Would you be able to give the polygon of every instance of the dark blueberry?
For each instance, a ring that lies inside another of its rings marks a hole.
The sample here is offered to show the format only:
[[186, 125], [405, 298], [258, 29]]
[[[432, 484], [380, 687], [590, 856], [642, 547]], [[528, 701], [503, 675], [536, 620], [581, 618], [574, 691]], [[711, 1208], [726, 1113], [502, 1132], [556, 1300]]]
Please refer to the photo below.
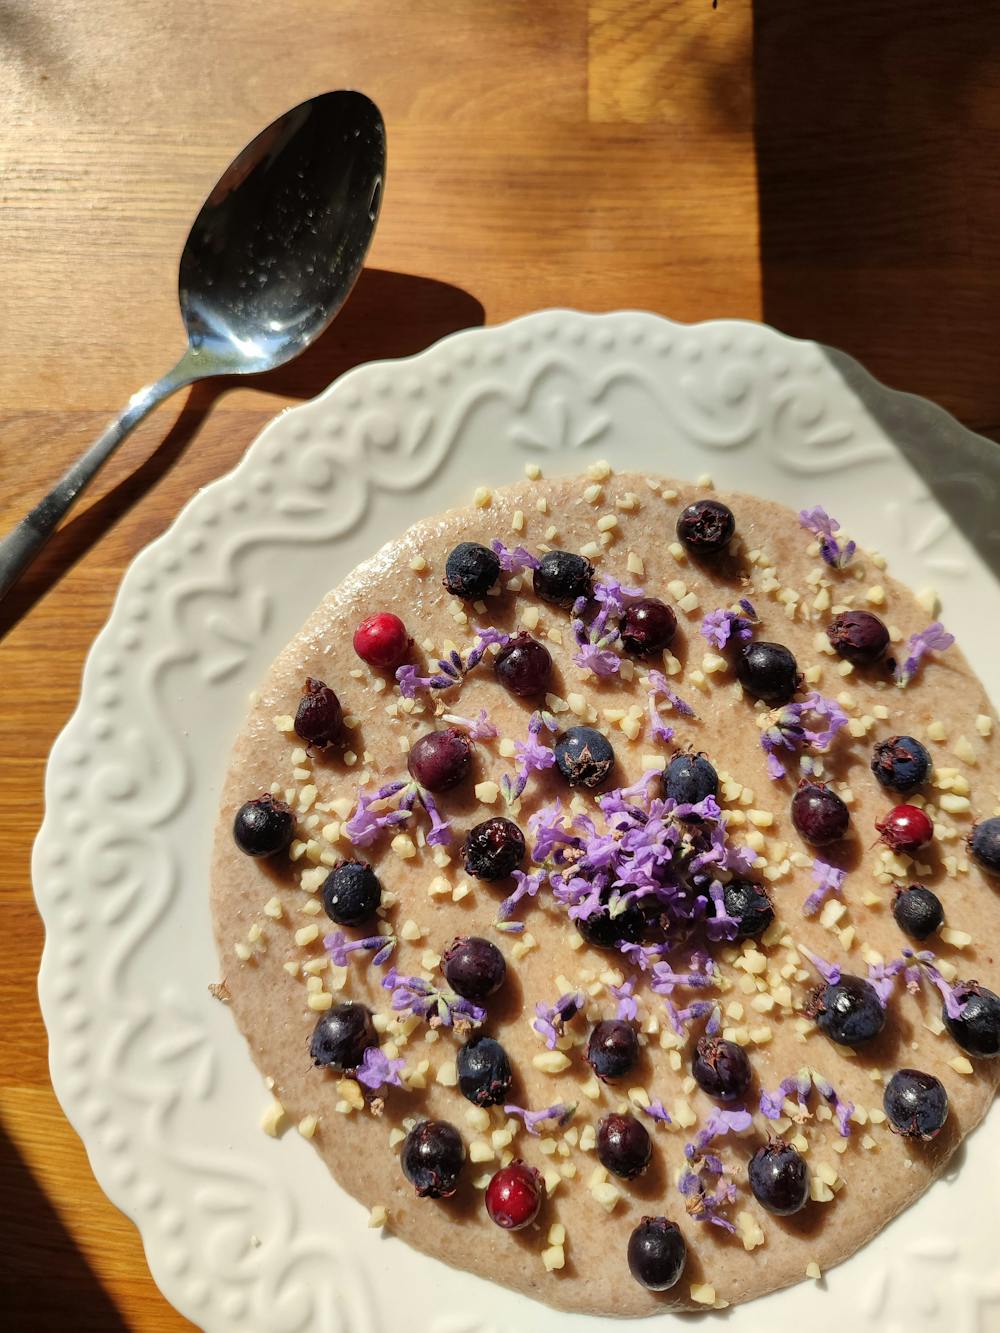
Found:
[[503, 954], [493, 943], [482, 937], [457, 937], [443, 954], [443, 973], [451, 989], [462, 998], [478, 1003], [496, 992], [502, 985], [506, 976], [506, 965]]
[[698, 1042], [695, 1056], [692, 1062], [692, 1073], [699, 1086], [709, 1095], [723, 1102], [732, 1102], [742, 1098], [750, 1085], [752, 1074], [750, 1063], [745, 1050], [734, 1042], [719, 1038], [702, 1037]]
[[649, 1291], [662, 1291], [673, 1287], [680, 1278], [686, 1259], [686, 1243], [677, 1225], [663, 1217], [643, 1217], [631, 1234], [628, 1244], [627, 1259], [630, 1272], [637, 1282]]
[[402, 1146], [401, 1163], [404, 1174], [414, 1186], [419, 1197], [446, 1198], [455, 1193], [459, 1176], [465, 1161], [465, 1147], [459, 1131], [449, 1122], [438, 1120], [424, 1120], [417, 1123], [409, 1132]]
[[736, 655], [736, 673], [743, 687], [756, 697], [770, 704], [781, 704], [790, 701], [801, 681], [796, 659], [790, 650], [783, 645], [766, 641], [755, 641], [741, 646]]
[[505, 878], [511, 875], [521, 862], [525, 854], [526, 846], [523, 833], [513, 821], [498, 815], [475, 825], [468, 833], [464, 849], [466, 872], [481, 880], [491, 881]]
[[520, 633], [501, 648], [494, 659], [494, 671], [501, 684], [513, 694], [523, 697], [528, 697], [545, 693], [549, 686], [552, 669], [552, 658], [546, 647], [526, 633]]
[[307, 677], [294, 719], [295, 733], [308, 744], [320, 749], [330, 746], [340, 738], [343, 726], [343, 709], [334, 691], [323, 682]]
[[883, 1107], [893, 1129], [905, 1137], [930, 1140], [939, 1133], [948, 1116], [948, 1095], [942, 1083], [933, 1075], [914, 1069], [904, 1068], [894, 1073], [884, 1091]]
[[848, 830], [850, 818], [848, 807], [839, 796], [823, 783], [802, 781], [791, 801], [791, 813], [793, 825], [804, 840], [815, 846], [823, 846], [843, 838]]
[[236, 812], [233, 828], [233, 835], [237, 845], [245, 854], [255, 857], [271, 856], [286, 849], [293, 838], [295, 826], [293, 813], [287, 804], [267, 794], [247, 802]]
[[362, 1003], [344, 1002], [333, 1006], [318, 1018], [310, 1043], [310, 1053], [315, 1064], [339, 1072], [354, 1070], [361, 1064], [366, 1049], [378, 1045], [378, 1038], [373, 1022], [371, 1011]]
[[600, 1079], [605, 1080], [624, 1077], [634, 1068], [639, 1056], [639, 1043], [635, 1028], [624, 1020], [610, 1019], [599, 1022], [592, 1030], [588, 1043], [586, 1057], [589, 1064]]
[[451, 789], [460, 783], [469, 775], [472, 765], [472, 745], [464, 732], [454, 728], [429, 732], [419, 738], [411, 748], [408, 758], [408, 770], [417, 783], [433, 793]]
[[900, 851], [911, 856], [932, 841], [934, 834], [934, 826], [929, 816], [918, 806], [903, 804], [895, 807], [877, 821], [875, 826], [883, 842], [894, 851]]
[[492, 1037], [481, 1035], [472, 1037], [459, 1051], [457, 1059], [458, 1084], [461, 1094], [477, 1106], [486, 1107], [505, 1102], [509, 1095], [513, 1077], [509, 1057], [500, 1043]]
[[358, 656], [369, 665], [387, 671], [401, 664], [409, 649], [412, 641], [403, 621], [393, 613], [379, 612], [365, 619], [357, 628], [353, 637], [353, 647]]
[[748, 1174], [751, 1191], [763, 1208], [776, 1215], [790, 1215], [802, 1209], [808, 1200], [809, 1194], [808, 1170], [804, 1159], [795, 1149], [779, 1139], [771, 1141], [758, 1149], [751, 1158], [748, 1167]]
[[940, 900], [934, 892], [923, 886], [914, 884], [898, 890], [894, 896], [892, 906], [893, 915], [901, 930], [912, 939], [920, 941], [924, 940], [940, 927], [944, 919], [944, 911]]
[[845, 1046], [856, 1047], [877, 1037], [885, 1025], [886, 1013], [873, 986], [866, 980], [852, 974], [843, 974], [837, 983], [829, 983], [818, 990], [810, 1007], [821, 1030], [834, 1041]]
[[719, 788], [718, 774], [712, 764], [702, 755], [690, 753], [679, 753], [672, 758], [663, 773], [661, 783], [663, 796], [680, 804], [696, 804], [709, 796], [717, 797]]
[[488, 1214], [493, 1222], [506, 1230], [520, 1230], [533, 1222], [539, 1211], [545, 1195], [545, 1186], [539, 1171], [520, 1160], [515, 1160], [495, 1173], [487, 1185], [485, 1199]]
[[545, 553], [541, 558], [538, 568], [533, 572], [533, 585], [536, 595], [548, 602], [569, 609], [578, 598], [591, 596], [594, 568], [590, 561], [580, 555], [560, 550], [554, 550]]
[[478, 599], [484, 597], [498, 580], [501, 568], [499, 557], [490, 549], [475, 542], [463, 542], [453, 548], [446, 559], [444, 585], [448, 592], [465, 599]]
[[731, 510], [724, 504], [716, 500], [704, 499], [695, 502], [685, 508], [677, 520], [676, 533], [679, 541], [695, 555], [714, 555], [725, 549], [735, 532], [735, 519]]
[[884, 787], [904, 793], [911, 792], [925, 782], [931, 770], [932, 762], [927, 749], [913, 737], [903, 735], [891, 737], [874, 745], [871, 763], [871, 769], [879, 783]]
[[1000, 875], [1000, 816], [994, 816], [974, 825], [968, 840], [969, 851], [979, 866], [992, 875]]
[[961, 1006], [960, 1016], [953, 1018], [947, 1012], [946, 1005], [941, 1016], [949, 1032], [958, 1045], [969, 1054], [982, 1058], [993, 1058], [1000, 1055], [1000, 997], [975, 981], [956, 982], [952, 989], [955, 998]]
[[881, 620], [871, 612], [859, 610], [840, 613], [828, 626], [826, 632], [831, 645], [839, 656], [857, 665], [867, 665], [878, 661], [884, 654], [890, 642], [888, 630]]
[[340, 925], [352, 926], [360, 924], [374, 915], [381, 902], [382, 886], [378, 877], [367, 863], [356, 861], [343, 861], [329, 873], [322, 887], [322, 900], [324, 909], [329, 918]]
[[733, 879], [723, 887], [723, 903], [727, 913], [738, 921], [737, 938], [749, 938], [758, 936], [766, 930], [774, 918], [773, 906], [767, 893], [756, 883], [743, 879]]
[[609, 1171], [623, 1179], [631, 1179], [644, 1172], [650, 1160], [652, 1148], [650, 1137], [644, 1126], [631, 1114], [611, 1113], [599, 1121], [597, 1133], [597, 1155], [602, 1165]]
[[[639, 943], [645, 931], [646, 919], [638, 904], [632, 901], [624, 909], [613, 913], [610, 907], [605, 907], [583, 918], [577, 918], [575, 922], [578, 932], [589, 943], [597, 947], [609, 949], [617, 948], [622, 942]], [[607, 901], [612, 891], [606, 890], [602, 895], [602, 901]]]
[[615, 754], [611, 744], [601, 732], [589, 727], [581, 726], [570, 728], [559, 737], [554, 748], [557, 767], [570, 786], [597, 787], [607, 778], [614, 764]]
[[674, 611], [666, 604], [656, 598], [643, 598], [630, 603], [619, 622], [622, 643], [628, 653], [639, 656], [660, 652], [671, 644], [676, 633], [677, 621]]

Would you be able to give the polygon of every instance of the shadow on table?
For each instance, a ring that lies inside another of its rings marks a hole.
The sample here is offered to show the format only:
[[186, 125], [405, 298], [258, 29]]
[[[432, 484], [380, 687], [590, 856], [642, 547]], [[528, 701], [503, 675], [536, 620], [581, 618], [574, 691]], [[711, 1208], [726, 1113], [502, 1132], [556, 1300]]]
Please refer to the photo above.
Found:
[[[310, 399], [352, 367], [376, 359], [393, 359], [413, 355], [449, 333], [484, 324], [483, 305], [465, 290], [430, 278], [375, 269], [365, 269], [343, 311], [321, 338], [292, 362], [270, 373], [232, 380], [206, 380], [191, 386], [179, 416], [154, 451], [124, 480], [60, 528], [29, 570], [0, 605], [0, 638], [9, 631], [122, 516], [146, 495], [182, 456], [217, 401], [233, 388], [252, 388], [275, 396]], [[39, 477], [39, 490], [56, 479]], [[131, 386], [122, 385], [123, 402]]]
[[54, 1329], [71, 1328], [79, 1333], [127, 1333], [127, 1323], [98, 1280], [0, 1123], [0, 1197], [3, 1201], [3, 1236], [0, 1242], [0, 1325], [17, 1333], [50, 1333]]
[[754, 94], [764, 320], [784, 332], [845, 349], [880, 379], [938, 400], [974, 430], [1000, 430], [1000, 101], [1000, 7], [916, 0], [758, 0], [754, 4]]

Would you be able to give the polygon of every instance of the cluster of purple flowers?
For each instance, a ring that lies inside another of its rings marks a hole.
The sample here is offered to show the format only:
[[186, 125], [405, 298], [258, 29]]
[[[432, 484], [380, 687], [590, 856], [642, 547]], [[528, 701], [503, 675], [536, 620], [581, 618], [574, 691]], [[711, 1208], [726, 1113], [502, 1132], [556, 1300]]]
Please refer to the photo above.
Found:
[[759, 618], [751, 602], [746, 599], [739, 599], [740, 613], [725, 609], [718, 609], [708, 614], [703, 618], [700, 629], [702, 636], [717, 649], [722, 650], [728, 645], [731, 639], [740, 642], [748, 642], [753, 636], [753, 626], [759, 623]]
[[646, 684], [649, 691], [648, 708], [651, 735], [653, 739], [665, 744], [674, 738], [674, 728], [663, 722], [659, 704], [661, 698], [680, 716], [693, 719], [696, 715], [694, 709], [688, 704], [671, 688], [662, 672], [655, 670], [650, 670], [646, 678]]
[[475, 1025], [481, 1024], [486, 1016], [486, 1009], [450, 992], [438, 990], [421, 977], [400, 975], [394, 966], [387, 972], [382, 981], [383, 988], [391, 992], [391, 1008], [398, 1012], [409, 1012], [426, 1020], [433, 1026], [449, 1026], [463, 1022]]
[[559, 731], [559, 725], [552, 713], [543, 710], [534, 712], [529, 720], [526, 740], [515, 742], [515, 773], [513, 777], [505, 774], [500, 783], [501, 794], [507, 804], [511, 804], [521, 796], [532, 773], [550, 768], [555, 764], [555, 751], [549, 746], [543, 745], [539, 739], [543, 729], [554, 735]]
[[934, 986], [942, 996], [947, 1014], [952, 1020], [961, 1017], [965, 1005], [944, 977], [935, 963], [935, 954], [929, 950], [915, 951], [909, 948], [904, 948], [900, 957], [883, 964], [870, 964], [868, 968], [868, 978], [884, 1006], [894, 989], [897, 978], [902, 975], [908, 991], [917, 992], [924, 981]]
[[629, 602], [639, 600], [645, 595], [642, 589], [624, 587], [614, 579], [598, 578], [593, 584], [592, 597], [599, 607], [588, 626], [582, 619], [588, 605], [589, 598], [579, 598], [572, 608], [571, 624], [578, 647], [572, 659], [577, 666], [590, 669], [595, 675], [607, 677], [619, 673], [621, 665], [621, 633], [615, 621], [622, 615]]
[[445, 658], [437, 660], [437, 671], [427, 675], [421, 675], [419, 668], [413, 664], [405, 664], [397, 668], [395, 675], [401, 694], [407, 698], [412, 698], [422, 690], [445, 690], [461, 683], [465, 677], [479, 665], [491, 645], [496, 644], [502, 646], [509, 642], [511, 635], [491, 627], [475, 627], [476, 642], [464, 660], [458, 651], [454, 650]]
[[761, 1091], [759, 1109], [766, 1118], [775, 1120], [784, 1115], [784, 1101], [794, 1095], [801, 1111], [807, 1112], [812, 1092], [814, 1088], [832, 1109], [841, 1136], [847, 1138], [850, 1134], [850, 1117], [855, 1109], [854, 1103], [841, 1098], [832, 1084], [816, 1072], [804, 1069], [797, 1074], [784, 1079], [774, 1092]]
[[383, 830], [393, 828], [411, 818], [415, 807], [419, 803], [430, 820], [431, 826], [426, 838], [428, 845], [447, 845], [452, 839], [450, 823], [441, 814], [430, 792], [412, 780], [397, 779], [369, 793], [359, 788], [357, 808], [343, 827], [348, 838], [355, 847], [369, 846]]
[[825, 563], [833, 568], [842, 568], [849, 563], [857, 549], [855, 541], [849, 541], [842, 546], [837, 537], [841, 525], [819, 505], [812, 509], [800, 511], [799, 516], [800, 524], [819, 538], [820, 552]]
[[897, 664], [894, 670], [895, 682], [901, 687], [905, 687], [920, 668], [923, 659], [928, 653], [945, 651], [955, 643], [954, 636], [946, 631], [940, 622], [934, 622], [924, 630], [914, 634], [909, 639], [906, 656], [902, 664]]
[[[847, 724], [847, 716], [838, 704], [813, 691], [800, 702], [786, 704], [775, 712], [769, 725], [762, 731], [760, 743], [766, 754], [768, 774], [774, 781], [786, 777], [786, 770], [777, 753], [783, 750], [794, 753], [808, 746], [820, 753], [828, 749], [838, 731]], [[802, 760], [802, 767], [806, 772], [811, 770], [810, 756], [806, 755]], [[807, 726], [805, 719], [812, 714], [813, 726]]]
[[695, 1220], [707, 1222], [731, 1233], [737, 1229], [721, 1209], [734, 1202], [737, 1196], [736, 1186], [728, 1176], [720, 1155], [709, 1150], [718, 1140], [729, 1134], [746, 1132], [752, 1126], [752, 1116], [743, 1108], [731, 1110], [714, 1109], [711, 1113], [704, 1127], [697, 1135], [694, 1141], [686, 1144], [684, 1150], [686, 1165], [678, 1180], [678, 1188], [685, 1198], [687, 1211]]

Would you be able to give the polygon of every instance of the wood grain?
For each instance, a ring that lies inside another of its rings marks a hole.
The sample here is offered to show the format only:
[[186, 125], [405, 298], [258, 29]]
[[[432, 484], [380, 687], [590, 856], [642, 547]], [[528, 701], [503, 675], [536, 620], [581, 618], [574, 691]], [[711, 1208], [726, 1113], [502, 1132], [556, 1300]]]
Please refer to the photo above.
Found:
[[0, 123], [0, 531], [7, 529], [139, 385], [161, 374], [182, 348], [175, 302], [176, 262], [190, 220], [224, 164], [264, 123], [301, 98], [330, 87], [361, 86], [379, 102], [387, 121], [391, 157], [385, 205], [369, 271], [332, 331], [299, 362], [248, 387], [199, 386], [164, 407], [129, 441], [0, 613], [0, 897], [5, 947], [0, 1075], [0, 1320], [18, 1330], [61, 1328], [156, 1331], [187, 1327], [156, 1292], [135, 1230], [103, 1197], [51, 1093], [34, 983], [42, 939], [29, 882], [30, 845], [41, 816], [44, 757], [76, 701], [81, 664], [131, 556], [166, 527], [193, 490], [232, 467], [261, 426], [282, 406], [313, 395], [347, 367], [372, 357], [404, 355], [455, 329], [557, 303], [596, 310], [638, 305], [687, 321], [717, 316], [760, 318], [843, 345], [897, 385], [932, 394], [981, 429], [999, 424], [1000, 216], [1000, 28], [995, 4], [942, 6], [934, 0], [759, 0], [674, 0], [489, 0], [358, 0], [191, 4], [158, 0], [0, 0], [4, 114]]

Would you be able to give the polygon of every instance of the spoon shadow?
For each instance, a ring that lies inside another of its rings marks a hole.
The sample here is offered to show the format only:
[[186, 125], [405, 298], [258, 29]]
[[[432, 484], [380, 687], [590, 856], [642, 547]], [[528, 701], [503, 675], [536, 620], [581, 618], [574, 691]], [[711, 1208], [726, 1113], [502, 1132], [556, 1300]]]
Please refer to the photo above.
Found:
[[417, 353], [448, 334], [486, 322], [482, 304], [463, 289], [427, 277], [368, 268], [361, 275], [343, 312], [321, 337], [294, 360], [275, 370], [251, 377], [206, 379], [192, 386], [173, 425], [152, 452], [132, 473], [58, 530], [30, 568], [0, 604], [0, 639], [14, 627], [116, 523], [147, 495], [180, 460], [217, 403], [230, 389], [248, 387], [282, 398], [311, 399], [349, 369], [372, 360], [407, 357]]

